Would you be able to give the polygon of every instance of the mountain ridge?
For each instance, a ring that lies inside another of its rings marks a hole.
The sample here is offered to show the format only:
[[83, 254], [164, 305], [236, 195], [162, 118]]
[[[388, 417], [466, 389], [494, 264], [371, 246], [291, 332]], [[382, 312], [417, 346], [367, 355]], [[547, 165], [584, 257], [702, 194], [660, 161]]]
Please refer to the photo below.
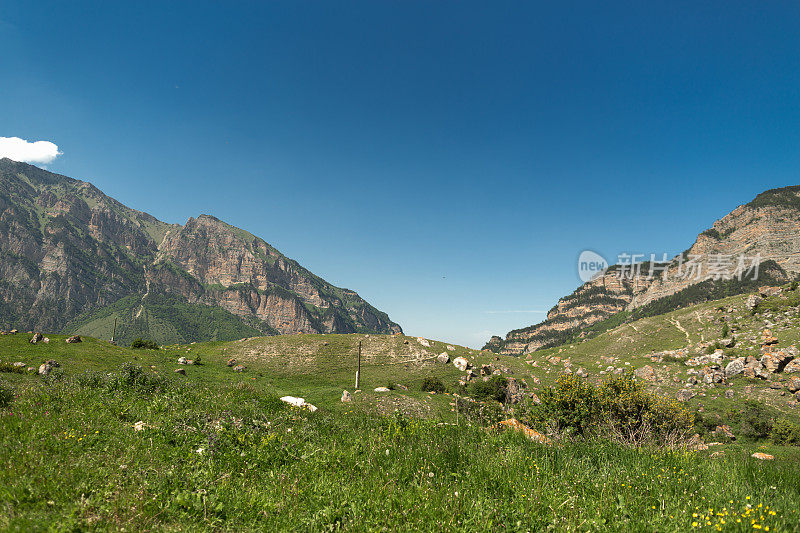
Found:
[[[641, 275], [634, 278], [621, 275], [622, 265], [613, 265], [603, 274], [581, 285], [570, 294], [561, 298], [541, 323], [510, 331], [505, 338], [494, 336], [483, 348], [509, 355], [521, 355], [543, 348], [558, 345], [592, 333], [590, 329], [605, 321], [617, 322], [631, 318], [624, 315], [668, 299], [677, 306], [681, 304], [681, 295], [686, 296], [685, 304], [698, 303], [698, 286], [714, 294], [734, 295], [754, 289], [745, 276], [740, 280], [713, 279], [701, 273], [713, 273], [720, 256], [754, 258], [760, 256], [760, 284], [781, 283], [800, 274], [800, 185], [765, 190], [749, 202], [739, 206], [718, 220], [708, 229], [700, 233], [688, 249], [665, 263], [640, 263]], [[680, 275], [692, 256], [699, 257], [695, 264], [701, 274], [695, 277]], [[730, 265], [729, 272], [737, 272], [738, 265]]]
[[[354, 291], [332, 285], [253, 234], [205, 214], [190, 219], [183, 225], [163, 222], [145, 212], [132, 209], [108, 196], [92, 184], [4, 158], [0, 162], [0, 323], [9, 328], [60, 330], [68, 325], [80, 332], [85, 325], [75, 321], [81, 317], [88, 319], [100, 309], [132, 295], [141, 295], [144, 304], [146, 295], [169, 295], [186, 304], [191, 316], [204, 316], [203, 307], [218, 307], [240, 319], [248, 333], [402, 333], [402, 329], [383, 312], [370, 305]], [[131, 309], [117, 319], [134, 320], [141, 310]], [[201, 337], [179, 338], [184, 341], [209, 340]], [[179, 340], [165, 337], [164, 342]]]

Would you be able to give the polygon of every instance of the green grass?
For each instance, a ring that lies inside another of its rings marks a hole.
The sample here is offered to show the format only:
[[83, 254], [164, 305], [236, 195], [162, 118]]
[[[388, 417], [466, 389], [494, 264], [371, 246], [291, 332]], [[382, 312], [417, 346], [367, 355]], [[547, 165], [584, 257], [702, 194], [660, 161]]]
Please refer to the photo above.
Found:
[[[22, 361], [33, 367], [50, 358], [61, 363], [62, 379], [44, 379], [35, 375], [0, 372], [2, 387], [12, 389], [15, 398], [0, 413], [0, 530], [347, 531], [684, 531], [695, 529], [752, 530], [751, 520], [774, 531], [800, 531], [796, 502], [800, 496], [800, 448], [742, 441], [697, 452], [623, 448], [598, 440], [542, 446], [513, 433], [500, 433], [456, 418], [452, 404], [460, 373], [453, 365], [434, 362], [439, 352], [508, 368], [537, 391], [552, 383], [561, 371], [542, 357], [558, 354], [591, 371], [590, 380], [598, 380], [598, 355], [613, 354], [635, 367], [652, 363], [646, 356], [650, 350], [673, 348], [719, 335], [716, 306], [741, 306], [741, 296], [730, 299], [624, 325], [583, 343], [537, 352], [531, 361], [480, 352], [434, 340], [427, 348], [411, 337], [379, 335], [291, 335], [169, 346], [162, 350], [132, 350], [88, 337], [81, 344], [66, 344], [64, 336], [50, 335], [50, 344], [30, 345], [25, 334], [0, 337], [0, 363]], [[730, 387], [738, 393], [732, 401], [713, 388], [689, 404], [703, 408], [706, 421], [739, 405], [746, 382], [736, 379]], [[349, 404], [338, 401], [343, 389], [352, 390], [359, 341], [362, 345], [362, 389]], [[287, 407], [276, 399], [284, 395], [301, 396], [320, 409], [314, 413]], [[439, 378], [449, 391], [441, 395], [421, 392], [424, 379]], [[143, 375], [128, 382], [118, 371], [126, 362], [141, 366]], [[729, 320], [754, 329], [751, 314], [737, 310]], [[776, 455], [775, 461], [761, 463], [749, 456], [755, 449]], [[798, 331], [788, 328], [776, 332], [783, 344], [795, 339]], [[391, 382], [406, 386], [386, 394], [372, 391]], [[248, 367], [239, 374], [225, 365], [229, 357]], [[202, 360], [199, 366], [178, 366], [180, 356]], [[672, 394], [675, 384], [657, 382], [653, 389]], [[687, 369], [677, 360], [664, 364], [675, 372]], [[146, 427], [140, 432], [133, 428], [140, 420]], [[175, 375], [175, 368], [184, 368], [186, 376]]]
[[[749, 515], [737, 524], [748, 504], [755, 508], [756, 522], [778, 532], [798, 529], [796, 503], [800, 497], [800, 464], [792, 450], [782, 450], [774, 463], [755, 462], [747, 448], [728, 447], [724, 455], [713, 459], [693, 453], [627, 449], [599, 442], [548, 446], [535, 444], [516, 434], [501, 434], [476, 426], [441, 425], [434, 419], [376, 415], [355, 405], [311, 413], [282, 405], [268, 390], [234, 384], [202, 385], [170, 376], [131, 383], [119, 380], [82, 386], [71, 382], [19, 384], [19, 396], [0, 418], [0, 528], [7, 530], [65, 530], [382, 531], [526, 531], [531, 530], [686, 531], [706, 519], [731, 531], [751, 530]], [[141, 420], [146, 426], [141, 432], [133, 428]]]

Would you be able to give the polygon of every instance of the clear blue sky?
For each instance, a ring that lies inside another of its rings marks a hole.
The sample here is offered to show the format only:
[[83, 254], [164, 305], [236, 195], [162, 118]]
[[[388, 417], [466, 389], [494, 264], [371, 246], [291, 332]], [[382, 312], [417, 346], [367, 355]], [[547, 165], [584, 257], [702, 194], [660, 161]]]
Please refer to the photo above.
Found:
[[574, 262], [582, 249], [591, 248], [613, 258], [621, 251], [678, 252], [688, 247], [699, 232], [764, 189], [800, 183], [800, 2], [449, 2], [415, 1], [315, 2], [21, 2], [0, 0], [0, 136], [53, 141], [63, 153], [48, 169], [93, 182], [111, 196], [172, 223], [206, 212], [253, 232], [331, 282], [356, 290], [410, 333], [479, 347], [489, 336], [537, 322], [555, 302], [579, 284]]

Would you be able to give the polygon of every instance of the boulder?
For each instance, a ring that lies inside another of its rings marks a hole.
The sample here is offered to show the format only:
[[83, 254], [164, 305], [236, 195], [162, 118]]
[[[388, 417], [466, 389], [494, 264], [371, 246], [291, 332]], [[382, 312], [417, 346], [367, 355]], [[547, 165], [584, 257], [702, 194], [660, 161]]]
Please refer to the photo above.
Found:
[[237, 362], [238, 361], [234, 358], [227, 359], [226, 366], [231, 367], [232, 367], [236, 366]]
[[186, 373], [185, 369], [181, 368], [174, 370], [174, 373], [182, 375], [186, 375]]
[[80, 343], [82, 342], [82, 338], [78, 335], [74, 335], [69, 337], [68, 337], [65, 342], [71, 344], [76, 343]]
[[481, 365], [480, 374], [482, 376], [487, 376], [492, 375], [492, 374], [494, 370], [492, 366], [487, 364], [483, 364]]
[[374, 389], [374, 392], [389, 392], [392, 390], [387, 387], [385, 387], [381, 386], [383, 387], [378, 387]]
[[760, 361], [764, 368], [770, 372], [775, 373], [779, 372], [785, 368], [792, 359], [792, 356], [781, 350], [780, 350], [763, 355]]
[[520, 382], [515, 378], [508, 378], [505, 393], [505, 403], [512, 404], [518, 404], [524, 397], [523, 388], [524, 390], [524, 382]]
[[791, 361], [784, 367], [783, 372], [788, 374], [789, 373], [796, 373], [800, 372], [800, 359], [795, 359]]
[[32, 344], [37, 344], [43, 340], [43, 338], [42, 334], [37, 332], [33, 336], [30, 340], [29, 342]]
[[345, 403], [347, 402], [351, 402], [352, 400], [352, 395], [346, 390], [344, 390], [341, 397], [341, 402]]
[[752, 311], [762, 300], [758, 295], [753, 294], [748, 297], [745, 303], [745, 306], [748, 311]]
[[689, 359], [684, 363], [688, 366], [715, 365], [720, 365], [723, 361], [724, 355], [722, 350], [717, 350], [712, 354], [705, 355]]
[[443, 352], [437, 356], [437, 361], [440, 363], [445, 364], [449, 363], [450, 359], [450, 358], [447, 352]]
[[724, 395], [726, 399], [731, 399], [735, 397], [735, 392], [732, 390], [726, 390]]
[[47, 344], [49, 344], [50, 340], [48, 337], [44, 337], [42, 340], [42, 343]]
[[725, 377], [729, 378], [739, 374], [743, 373], [745, 369], [745, 357], [739, 357], [728, 363], [728, 364], [725, 368]]
[[246, 366], [242, 365], [237, 365], [233, 367], [233, 371], [236, 372], [240, 373], [246, 371]]
[[425, 347], [430, 347], [430, 343], [425, 339], [421, 337], [418, 337], [417, 340], [419, 344]]
[[589, 374], [583, 367], [579, 367], [577, 371], [575, 373], [578, 377], [585, 378], [589, 376]]
[[762, 331], [761, 344], [764, 346], [768, 346], [773, 345], [778, 343], [778, 339], [773, 335], [771, 330], [767, 328]]
[[317, 408], [311, 404], [306, 402], [304, 398], [289, 396], [285, 396], [280, 398], [280, 400], [292, 406], [306, 409], [312, 412], [316, 412]]
[[49, 375], [54, 368], [60, 367], [60, 364], [54, 360], [48, 360], [40, 365], [38, 372], [39, 375]]
[[726, 348], [730, 348], [734, 347], [736, 342], [734, 337], [733, 336], [730, 338], [728, 338], [720, 340], [720, 344]]
[[731, 440], [736, 440], [736, 438], [732, 431], [730, 427], [726, 425], [718, 425], [712, 433], [717, 438], [725, 438]]
[[455, 347], [451, 345], [447, 345], [447, 350], [453, 352], [451, 351], [455, 351]]
[[774, 460], [774, 457], [775, 456], [760, 452], [756, 452], [751, 455], [754, 458], [761, 460]]
[[459, 370], [460, 371], [465, 371], [472, 366], [470, 364], [465, 357], [457, 357], [457, 358], [453, 360], [454, 367], [455, 365]]
[[772, 296], [779, 296], [782, 292], [782, 287], [778, 286], [763, 286], [758, 289], [759, 294], [762, 298], [766, 298]]
[[642, 367], [635, 370], [634, 373], [635, 377], [639, 379], [651, 382], [655, 382], [659, 380], [653, 368], [648, 365]]
[[522, 433], [529, 439], [542, 444], [547, 444], [551, 441], [548, 437], [523, 424], [517, 420], [512, 418], [513, 419], [504, 420], [498, 423], [495, 427], [497, 429], [504, 429], [516, 431]]
[[788, 392], [795, 393], [799, 391], [800, 391], [800, 378], [796, 377], [792, 377], [789, 381], [787, 385]]

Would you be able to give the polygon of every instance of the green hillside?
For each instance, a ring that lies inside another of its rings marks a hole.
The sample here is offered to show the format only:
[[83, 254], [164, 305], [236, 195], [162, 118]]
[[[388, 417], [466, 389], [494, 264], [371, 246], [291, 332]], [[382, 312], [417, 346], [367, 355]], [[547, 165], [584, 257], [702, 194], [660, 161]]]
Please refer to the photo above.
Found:
[[247, 321], [221, 308], [197, 304], [191, 304], [176, 296], [164, 294], [143, 296], [134, 295], [124, 298], [111, 305], [94, 312], [86, 313], [71, 321], [62, 331], [66, 334], [77, 334], [111, 340], [114, 329], [114, 322], [117, 321], [116, 340], [119, 344], [128, 345], [137, 338], [149, 339], [161, 344], [174, 344], [207, 341], [225, 341], [277, 333], [265, 323], [258, 323], [254, 320]]

